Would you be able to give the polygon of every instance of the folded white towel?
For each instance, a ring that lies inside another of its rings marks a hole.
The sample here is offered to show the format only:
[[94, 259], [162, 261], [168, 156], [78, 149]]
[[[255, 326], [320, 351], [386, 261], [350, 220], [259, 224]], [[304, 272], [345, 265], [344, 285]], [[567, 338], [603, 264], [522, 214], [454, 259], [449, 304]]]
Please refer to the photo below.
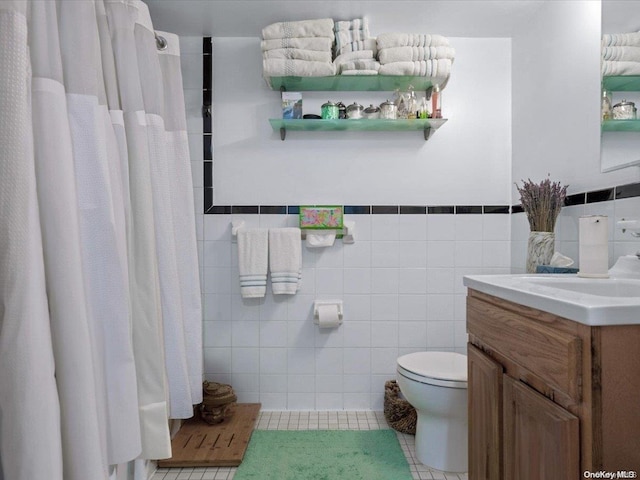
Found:
[[622, 46], [618, 47], [602, 47], [602, 59], [606, 61], [633, 61], [640, 62], [640, 47], [632, 46]]
[[241, 294], [243, 298], [257, 298], [264, 297], [266, 292], [266, 287], [268, 263], [268, 230], [259, 228], [247, 229], [239, 229], [237, 234], [238, 248], [238, 260]]
[[335, 32], [341, 31], [352, 30], [362, 30], [367, 32], [369, 31], [368, 20], [367, 18], [360, 18], [347, 21], [339, 21], [335, 22]]
[[311, 38], [285, 38], [265, 40], [261, 40], [261, 47], [262, 51], [286, 48], [293, 48], [309, 50], [331, 52], [333, 47], [333, 37], [315, 37]]
[[375, 38], [369, 38], [369, 39], [351, 42], [346, 44], [336, 51], [336, 56], [341, 55], [346, 53], [358, 51], [371, 50], [374, 56], [377, 54], [377, 43]]
[[332, 62], [332, 53], [329, 51], [318, 51], [301, 49], [291, 48], [284, 48], [282, 49], [278, 49], [268, 50], [263, 52], [263, 58], [294, 59], [309, 61], [315, 61], [328, 63]]
[[306, 246], [309, 248], [315, 248], [328, 247], [333, 245], [335, 241], [336, 237], [336, 231], [327, 231], [314, 233], [306, 232]]
[[369, 33], [361, 30], [347, 30], [345, 31], [340, 31], [336, 32], [335, 38], [336, 44], [336, 51], [338, 51], [344, 46], [348, 44], [353, 42], [362, 41], [366, 40], [370, 38]]
[[640, 32], [632, 32], [630, 33], [607, 34], [603, 34], [602, 39], [602, 47], [615, 46], [640, 46]]
[[640, 62], [622, 61], [602, 61], [602, 76], [628, 75], [640, 75]]
[[381, 65], [379, 72], [380, 75], [394, 75], [421, 76], [436, 77], [444, 79], [449, 77], [451, 69], [451, 59], [438, 59], [436, 60], [431, 60], [411, 62], [397, 62]]
[[341, 64], [339, 68], [339, 72], [341, 73], [348, 70], [369, 70], [378, 71], [380, 67], [380, 63], [378, 61], [371, 59], [367, 60], [357, 60], [349, 62], [345, 62]]
[[337, 69], [344, 63], [356, 60], [372, 59], [374, 58], [374, 54], [372, 50], [361, 50], [352, 52], [344, 53], [336, 57], [333, 62], [336, 66]]
[[413, 47], [407, 46], [405, 47], [396, 47], [380, 49], [379, 52], [379, 57], [380, 63], [384, 64], [401, 61], [416, 61], [436, 59], [447, 58], [453, 60], [455, 55], [455, 48], [447, 46], [427, 47]]
[[278, 76], [297, 76], [304, 77], [327, 76], [333, 76], [336, 72], [334, 63], [319, 62], [291, 59], [283, 59], [269, 58], [263, 60], [263, 76], [267, 77]]
[[334, 21], [329, 17], [324, 19], [319, 19], [285, 22], [280, 22], [269, 25], [262, 29], [262, 36], [263, 40], [282, 38], [307, 37], [325, 37], [334, 38]]
[[299, 228], [292, 227], [290, 228], [279, 228], [269, 229], [269, 267], [272, 285], [272, 290], [274, 295], [283, 294], [295, 294], [300, 285], [301, 269], [301, 232]]
[[378, 49], [408, 46], [424, 47], [437, 46], [449, 46], [449, 41], [444, 36], [435, 34], [418, 34], [396, 33], [386, 33], [378, 35], [377, 39]]
[[378, 75], [380, 71], [376, 70], [344, 70], [339, 74], [347, 76], [367, 75], [369, 76], [374, 75]]

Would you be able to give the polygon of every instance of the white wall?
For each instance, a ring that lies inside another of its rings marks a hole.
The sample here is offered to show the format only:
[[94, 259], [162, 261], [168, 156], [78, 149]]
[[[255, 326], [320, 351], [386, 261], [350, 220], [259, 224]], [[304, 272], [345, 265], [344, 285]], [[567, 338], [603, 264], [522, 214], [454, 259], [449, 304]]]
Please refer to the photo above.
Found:
[[[262, 78], [262, 61], [258, 38], [214, 38], [214, 129], [215, 151], [215, 202], [220, 205], [325, 203], [334, 204], [508, 204], [510, 200], [511, 51], [509, 39], [483, 39], [451, 38], [451, 43], [457, 50], [450, 81], [443, 93], [444, 116], [450, 119], [426, 143], [420, 132], [289, 132], [286, 142], [279, 141], [279, 133], [273, 132], [267, 119], [281, 117], [279, 92], [270, 90]], [[320, 105], [329, 99], [347, 104], [357, 101], [363, 105], [378, 104], [391, 96], [391, 92], [303, 92], [304, 113], [319, 113]]]

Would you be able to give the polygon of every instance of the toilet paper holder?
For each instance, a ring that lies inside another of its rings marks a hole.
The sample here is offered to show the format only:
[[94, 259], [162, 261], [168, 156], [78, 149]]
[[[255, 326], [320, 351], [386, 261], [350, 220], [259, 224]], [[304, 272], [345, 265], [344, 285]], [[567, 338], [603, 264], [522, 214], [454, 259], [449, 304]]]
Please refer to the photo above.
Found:
[[315, 324], [319, 325], [319, 306], [334, 305], [337, 307], [338, 315], [338, 323], [342, 325], [343, 317], [343, 300], [314, 300], [313, 315]]

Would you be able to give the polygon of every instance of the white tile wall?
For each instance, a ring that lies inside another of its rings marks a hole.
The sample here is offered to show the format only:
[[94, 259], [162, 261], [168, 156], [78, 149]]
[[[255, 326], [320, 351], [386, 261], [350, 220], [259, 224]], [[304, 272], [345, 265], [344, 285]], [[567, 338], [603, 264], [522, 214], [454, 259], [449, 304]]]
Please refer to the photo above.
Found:
[[[489, 272], [508, 268], [510, 256], [510, 215], [351, 215], [350, 219], [356, 222], [356, 244], [345, 246], [339, 239], [334, 246], [326, 249], [303, 249], [303, 290], [294, 296], [273, 296], [269, 288], [264, 299], [241, 299], [238, 285], [237, 246], [231, 239], [230, 222], [240, 217], [250, 225], [265, 227], [296, 225], [296, 215], [205, 215], [203, 228], [203, 247], [205, 322], [205, 375], [208, 380], [232, 382], [241, 402], [261, 401], [265, 410], [303, 410], [382, 409], [384, 381], [394, 378], [397, 356], [430, 348], [465, 352], [464, 303], [465, 290], [461, 283], [463, 274]], [[343, 325], [335, 329], [321, 330], [313, 324], [312, 305], [315, 299], [339, 298], [344, 301], [345, 317]]]

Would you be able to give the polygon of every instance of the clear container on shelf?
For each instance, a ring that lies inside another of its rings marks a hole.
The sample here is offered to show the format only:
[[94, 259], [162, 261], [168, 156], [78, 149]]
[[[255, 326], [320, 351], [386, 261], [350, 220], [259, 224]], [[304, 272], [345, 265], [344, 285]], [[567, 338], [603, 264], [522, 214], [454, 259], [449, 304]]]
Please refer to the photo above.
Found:
[[612, 109], [611, 92], [603, 88], [602, 94], [601, 111], [601, 120], [612, 120]]

